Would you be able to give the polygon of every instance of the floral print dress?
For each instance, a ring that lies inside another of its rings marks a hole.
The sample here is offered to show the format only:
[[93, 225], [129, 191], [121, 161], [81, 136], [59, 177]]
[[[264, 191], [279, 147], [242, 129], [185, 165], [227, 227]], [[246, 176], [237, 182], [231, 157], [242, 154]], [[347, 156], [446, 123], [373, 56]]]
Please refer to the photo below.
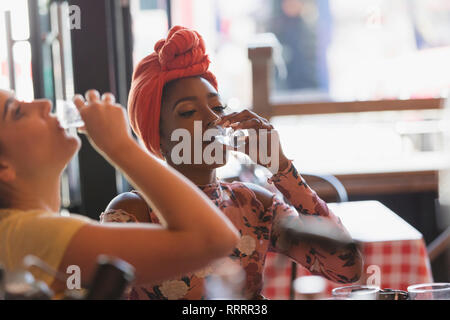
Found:
[[[198, 186], [226, 215], [239, 231], [242, 239], [228, 258], [240, 264], [246, 275], [242, 296], [247, 299], [262, 299], [261, 292], [263, 288], [263, 270], [267, 251], [282, 252], [307, 268], [314, 274], [319, 274], [330, 280], [341, 283], [349, 283], [357, 281], [359, 276], [353, 267], [360, 256], [356, 247], [351, 247], [341, 251], [328, 252], [320, 247], [315, 247], [307, 243], [298, 243], [287, 251], [282, 248], [278, 241], [282, 232], [281, 223], [294, 223], [301, 220], [301, 215], [311, 215], [326, 219], [333, 223], [339, 232], [348, 234], [340, 221], [328, 208], [325, 202], [308, 186], [290, 161], [287, 168], [273, 176], [269, 179], [291, 204], [289, 205], [274, 195], [271, 206], [267, 208], [258, 200], [253, 191], [243, 183], [237, 182], [228, 183], [219, 180], [215, 183], [202, 186]], [[215, 272], [211, 266], [194, 273], [185, 274], [181, 277], [150, 286], [137, 286], [132, 288], [127, 298], [132, 299], [188, 299], [197, 300], [206, 299], [204, 285], [205, 277]], [[138, 222], [132, 213], [121, 210], [109, 210], [101, 214], [100, 222]], [[149, 207], [148, 212], [152, 223], [159, 223], [158, 218]]]

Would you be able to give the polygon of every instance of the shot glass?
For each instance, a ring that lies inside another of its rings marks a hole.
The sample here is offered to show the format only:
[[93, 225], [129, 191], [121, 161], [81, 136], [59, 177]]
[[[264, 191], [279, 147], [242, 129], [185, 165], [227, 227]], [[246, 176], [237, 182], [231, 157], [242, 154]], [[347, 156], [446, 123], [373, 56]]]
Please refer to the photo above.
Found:
[[375, 286], [355, 285], [351, 285], [353, 286], [348, 286], [336, 288], [332, 290], [332, 294], [333, 298], [345, 300], [377, 300], [380, 289], [379, 287]]
[[247, 135], [246, 130], [234, 130], [231, 128], [224, 128], [223, 132], [221, 135], [215, 136], [215, 139], [219, 142], [232, 148], [238, 148], [242, 147], [245, 143], [245, 140]]
[[57, 100], [56, 105], [56, 115], [61, 125], [64, 129], [77, 128], [83, 127], [85, 125], [78, 110], [73, 102], [68, 100]]

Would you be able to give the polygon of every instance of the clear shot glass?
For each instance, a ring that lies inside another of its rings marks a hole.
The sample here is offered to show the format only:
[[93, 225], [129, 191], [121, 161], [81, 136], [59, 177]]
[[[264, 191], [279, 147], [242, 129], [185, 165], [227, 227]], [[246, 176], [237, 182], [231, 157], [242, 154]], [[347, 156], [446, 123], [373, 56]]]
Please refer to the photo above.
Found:
[[410, 300], [450, 300], [450, 283], [426, 283], [424, 284], [420, 284], [412, 285], [407, 288]]
[[228, 146], [232, 148], [239, 148], [245, 145], [245, 140], [248, 135], [249, 135], [248, 130], [243, 129], [237, 130], [232, 129], [234, 128], [226, 127], [219, 127], [220, 133], [220, 134], [215, 136], [215, 140], [224, 145]]
[[353, 285], [352, 286], [348, 286], [336, 288], [332, 290], [332, 294], [333, 298], [340, 300], [340, 299], [345, 300], [377, 300], [380, 290], [381, 289], [377, 286]]
[[77, 128], [83, 127], [85, 125], [78, 110], [73, 102], [68, 100], [57, 100], [56, 105], [56, 115], [61, 125], [64, 129]]

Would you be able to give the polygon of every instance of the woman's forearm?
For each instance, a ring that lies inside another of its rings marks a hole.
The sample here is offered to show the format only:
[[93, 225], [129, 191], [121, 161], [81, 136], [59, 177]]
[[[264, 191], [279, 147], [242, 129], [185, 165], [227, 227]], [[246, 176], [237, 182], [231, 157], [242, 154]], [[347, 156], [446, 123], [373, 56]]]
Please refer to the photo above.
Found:
[[[279, 249], [308, 268], [313, 272], [319, 273], [334, 281], [349, 283], [355, 281], [361, 276], [362, 257], [357, 247], [354, 246], [352, 238], [338, 217], [329, 209], [327, 205], [304, 181], [291, 162], [286, 169], [271, 178], [271, 180], [300, 215], [283, 213], [280, 207], [279, 212], [275, 216], [272, 238], [282, 241], [276, 241]], [[301, 241], [304, 235], [302, 231], [311, 232], [310, 241]], [[289, 245], [282, 245], [286, 240]], [[321, 218], [316, 220], [316, 216]]]
[[165, 165], [142, 149], [133, 139], [127, 145], [107, 155], [111, 162], [121, 169], [130, 181], [142, 194], [147, 202], [155, 211], [163, 224], [168, 228], [174, 230], [198, 229], [211, 228], [219, 232], [223, 232], [225, 237], [231, 233], [237, 234], [234, 227], [216, 206], [190, 181], [172, 168]]
[[198, 270], [214, 260], [228, 255], [238, 240], [238, 234], [234, 227], [210, 200], [204, 197], [198, 188], [171, 168], [165, 166], [154, 157], [148, 154], [132, 140], [117, 146], [117, 150], [102, 154], [113, 164], [123, 171], [129, 180], [141, 193], [156, 211], [161, 221], [166, 221], [163, 226], [145, 223], [117, 224], [88, 224], [80, 229], [72, 238], [58, 270], [65, 270], [70, 265], [78, 265], [87, 279], [91, 279], [96, 267], [93, 262], [101, 254], [117, 257], [133, 265], [136, 269], [136, 284], [146, 284], [169, 279], [177, 275]]

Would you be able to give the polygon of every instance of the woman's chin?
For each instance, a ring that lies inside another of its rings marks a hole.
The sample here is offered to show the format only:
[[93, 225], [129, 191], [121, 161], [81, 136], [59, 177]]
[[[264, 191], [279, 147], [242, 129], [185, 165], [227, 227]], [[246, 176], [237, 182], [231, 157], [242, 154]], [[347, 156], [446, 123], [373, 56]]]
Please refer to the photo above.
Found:
[[177, 166], [182, 167], [189, 168], [197, 170], [199, 169], [206, 170], [210, 170], [217, 169], [226, 165], [228, 160], [224, 157], [223, 159], [209, 159], [207, 162], [204, 158], [203, 161], [199, 163], [195, 163], [194, 161], [188, 161], [184, 163], [174, 165], [176, 168]]
[[79, 137], [77, 136], [71, 136], [67, 135], [62, 148], [64, 150], [64, 154], [68, 156], [66, 157], [70, 159], [69, 160], [78, 152], [81, 147], [81, 141]]
[[52, 153], [52, 160], [54, 170], [62, 171], [67, 167], [79, 150], [81, 146], [81, 141], [76, 137], [71, 137], [73, 138], [66, 139], [63, 144], [59, 144], [57, 148], [53, 149], [58, 151]]
[[75, 148], [75, 152], [76, 152], [81, 148], [82, 142], [81, 144], [81, 139], [77, 136], [68, 136], [68, 140], [71, 145]]

